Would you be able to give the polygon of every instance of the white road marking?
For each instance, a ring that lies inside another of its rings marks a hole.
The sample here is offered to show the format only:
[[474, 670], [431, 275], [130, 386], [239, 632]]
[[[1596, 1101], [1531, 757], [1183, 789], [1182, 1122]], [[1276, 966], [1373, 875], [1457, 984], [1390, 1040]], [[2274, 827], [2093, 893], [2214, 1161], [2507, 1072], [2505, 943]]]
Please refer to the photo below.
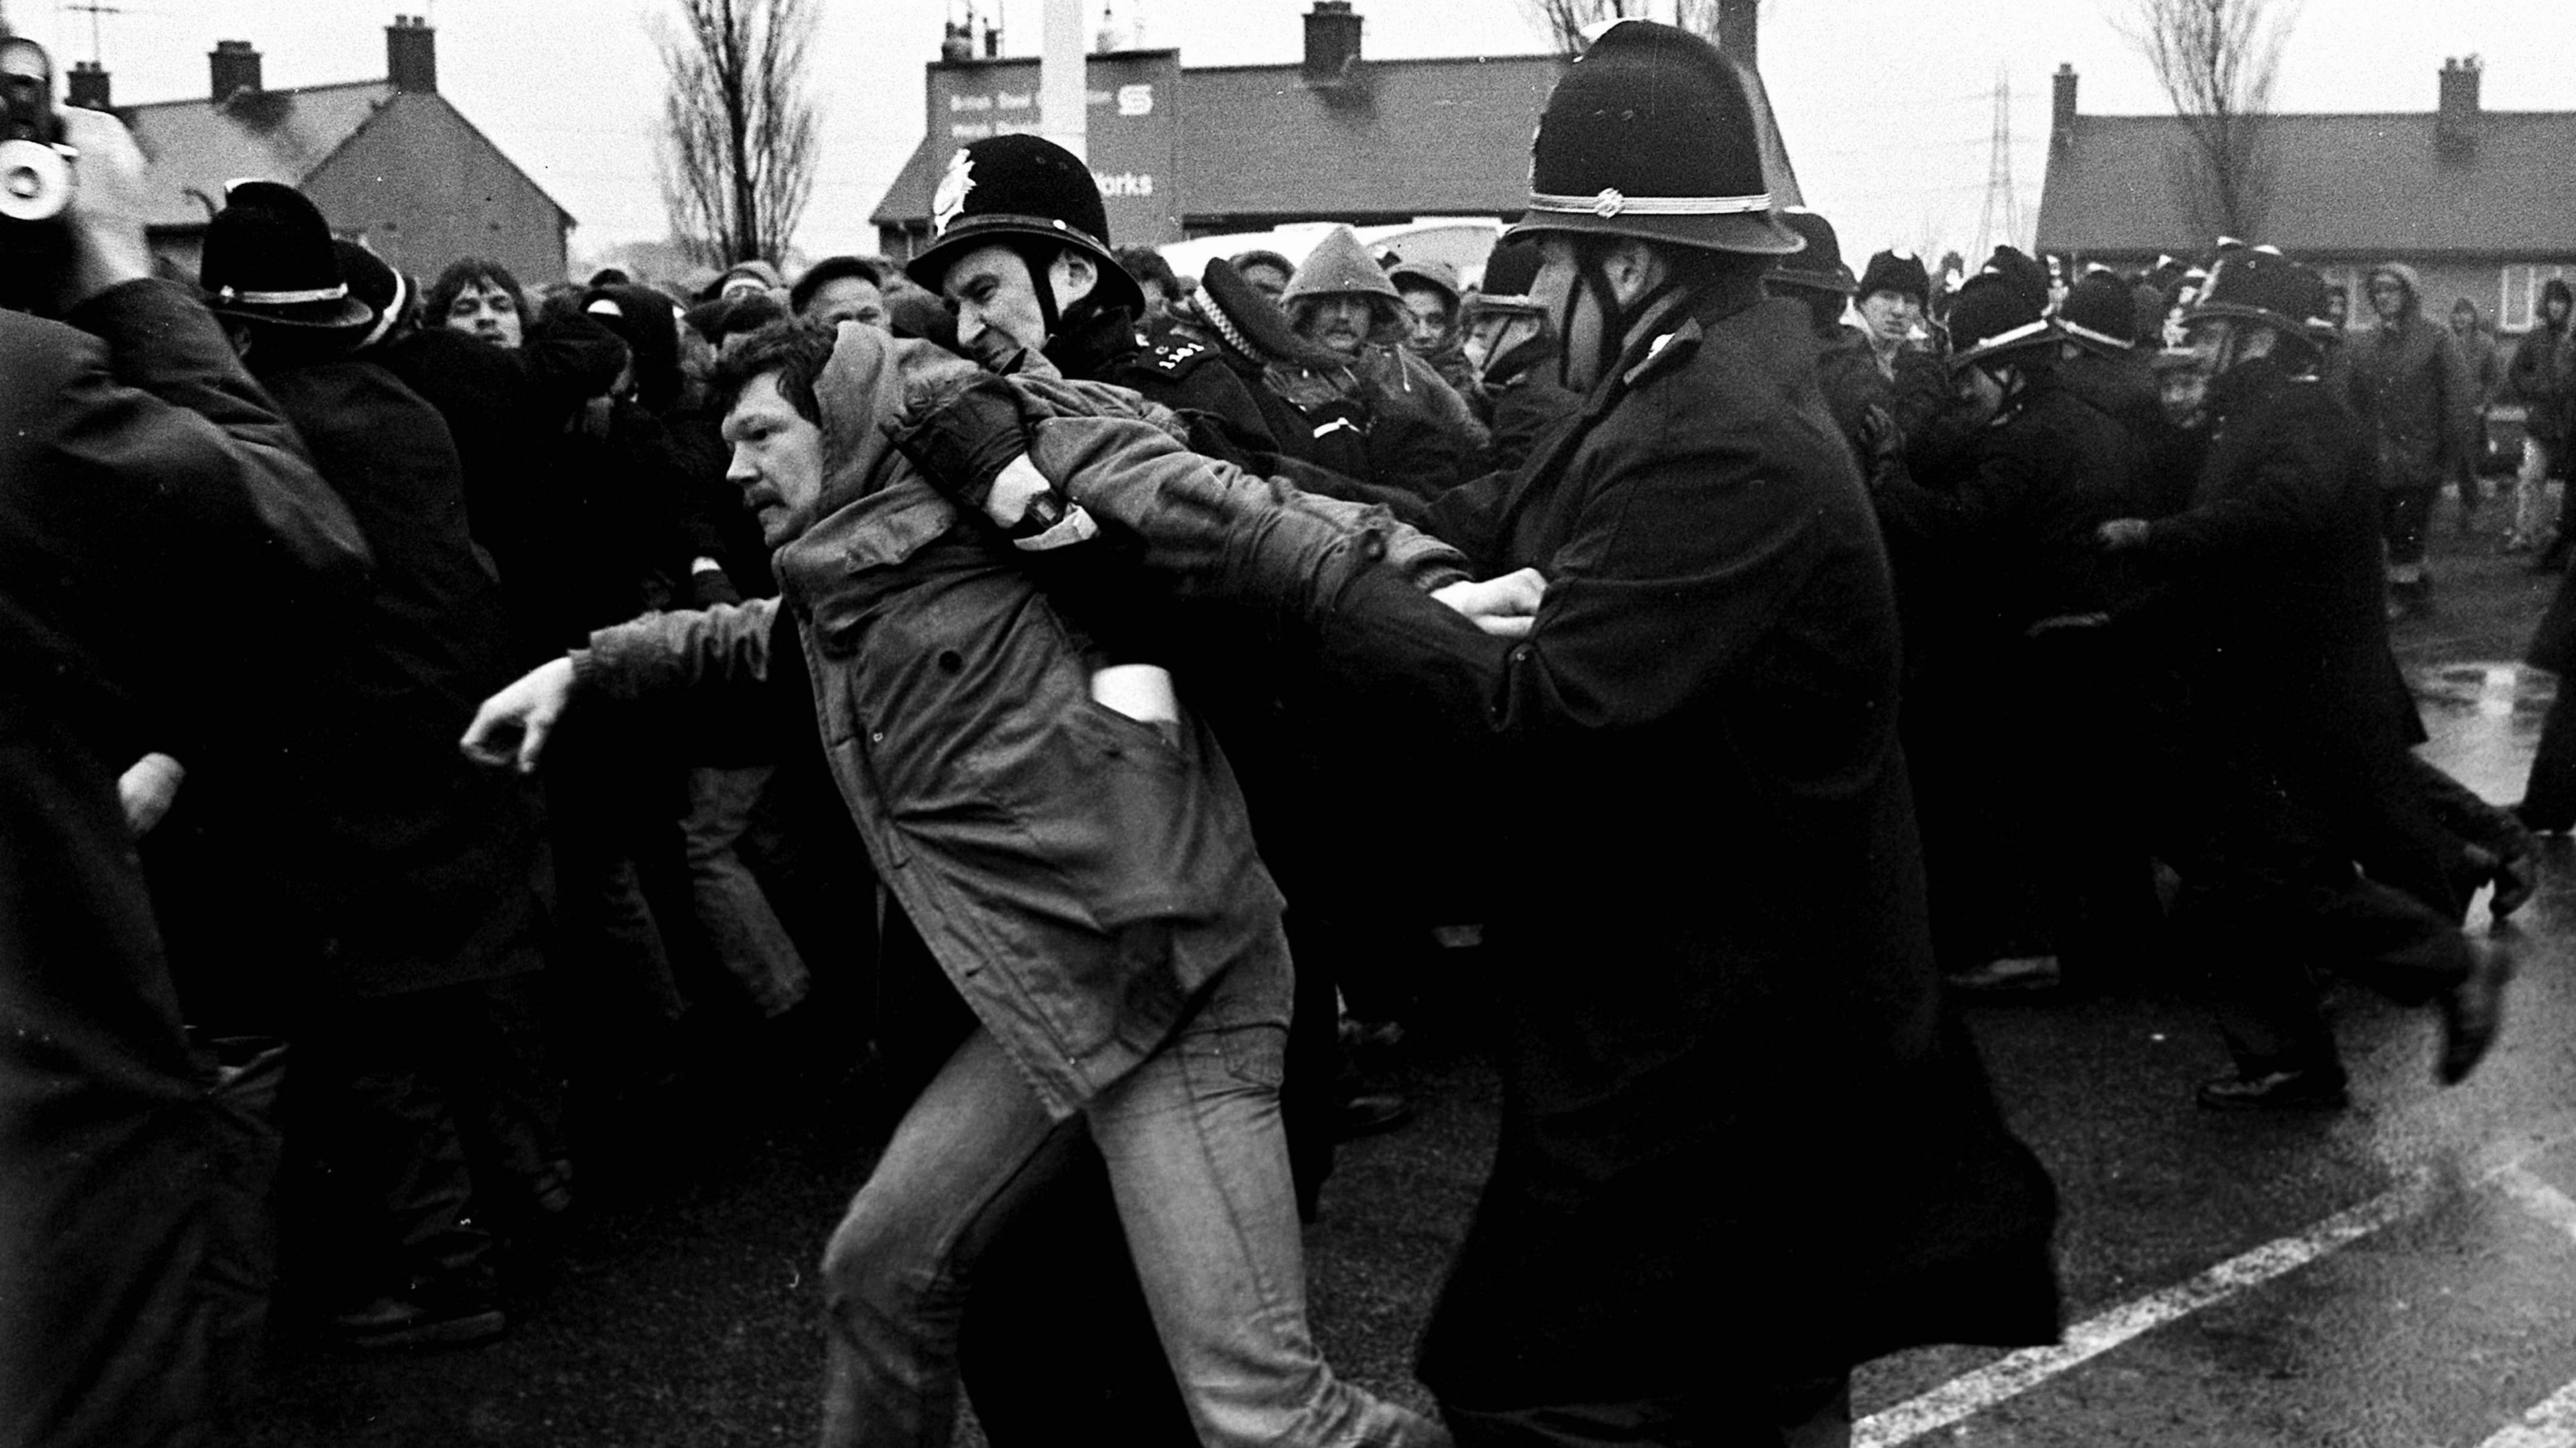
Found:
[[2519, 1164], [2504, 1168], [2495, 1175], [2499, 1186], [2520, 1205], [2537, 1217], [2576, 1238], [2576, 1200]]
[[2576, 1383], [2570, 1383], [2525, 1413], [2521, 1423], [2501, 1430], [2484, 1441], [2480, 1448], [2569, 1448], [2576, 1443]]
[[[2526, 1412], [2520, 1424], [2506, 1427], [2484, 1441], [2480, 1448], [2576, 1448], [2576, 1383], [2569, 1383]], [[2576, 1238], [2576, 1200], [2521, 1165], [2512, 1165], [2497, 1173], [2497, 1184], [2520, 1205], [2545, 1222]]]
[[1972, 1416], [2155, 1328], [2285, 1274], [2427, 1208], [2436, 1197], [2427, 1175], [2330, 1217], [2297, 1235], [2273, 1241], [2222, 1263], [2181, 1284], [2138, 1298], [2068, 1329], [2061, 1344], [2017, 1351], [1915, 1398], [1868, 1416], [1855, 1425], [1854, 1448], [1889, 1448]]

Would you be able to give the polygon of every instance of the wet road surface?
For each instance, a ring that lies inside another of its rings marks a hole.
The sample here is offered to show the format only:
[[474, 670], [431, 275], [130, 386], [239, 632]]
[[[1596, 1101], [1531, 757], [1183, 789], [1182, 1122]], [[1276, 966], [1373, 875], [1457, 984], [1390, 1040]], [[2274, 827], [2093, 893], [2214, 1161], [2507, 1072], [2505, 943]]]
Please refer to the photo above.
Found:
[[[2520, 964], [2500, 1044], [2470, 1083], [2445, 1091], [2433, 1083], [2434, 1018], [2340, 989], [2331, 1003], [2353, 1081], [2344, 1113], [2232, 1116], [2195, 1111], [2191, 1088], [2228, 1064], [2185, 970], [2122, 995], [1978, 1005], [1969, 1012], [2008, 1117], [2051, 1169], [2063, 1198], [2060, 1255], [2071, 1329], [2066, 1347], [2006, 1356], [1989, 1350], [1929, 1349], [1866, 1366], [1854, 1383], [1860, 1444], [2576, 1448], [2576, 848], [2551, 841], [2540, 895], [2499, 932]], [[821, 1349], [813, 1265], [846, 1193], [863, 1177], [883, 1110], [851, 1042], [810, 1031], [793, 1042], [736, 1041], [585, 1167], [586, 1210], [549, 1267], [532, 1273], [510, 1337], [484, 1348], [393, 1360], [353, 1360], [285, 1336], [254, 1414], [253, 1442], [282, 1444], [747, 1444], [809, 1441]], [[1314, 1324], [1328, 1355], [1349, 1377], [1427, 1407], [1408, 1375], [1410, 1349], [1481, 1179], [1494, 1127], [1494, 1088], [1467, 1015], [1431, 1009], [1398, 1068], [1422, 1113], [1408, 1129], [1348, 1145], [1308, 1241]], [[2397, 636], [2433, 739], [2425, 752], [2493, 801], [2516, 798], [2553, 681], [2511, 663], [2554, 582], [2452, 544], [2437, 561], [2443, 612]], [[1473, 995], [1471, 963], [1433, 994]]]

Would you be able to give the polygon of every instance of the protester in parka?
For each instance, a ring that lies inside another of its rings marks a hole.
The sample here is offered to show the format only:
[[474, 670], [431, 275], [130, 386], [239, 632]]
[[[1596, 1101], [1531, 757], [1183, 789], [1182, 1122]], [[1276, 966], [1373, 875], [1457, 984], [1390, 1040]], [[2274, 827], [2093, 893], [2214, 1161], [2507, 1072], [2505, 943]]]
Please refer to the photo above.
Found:
[[2576, 294], [2564, 278], [2551, 278], [2543, 287], [2536, 310], [2535, 324], [2517, 344], [2504, 381], [2507, 396], [2526, 407], [2525, 443], [2515, 481], [2515, 516], [2507, 544], [2509, 551], [2540, 546], [2551, 529], [2545, 525], [2548, 479], [2568, 475], [2570, 437], [2576, 437], [2576, 329], [2570, 326], [2571, 311], [2576, 309]]
[[2387, 573], [2394, 612], [2414, 616], [2430, 609], [2430, 582], [2425, 569], [2425, 535], [2435, 494], [2474, 449], [2479, 391], [2457, 342], [2446, 327], [2423, 316], [2421, 279], [2411, 267], [2394, 261], [2372, 271], [2368, 292], [2379, 322], [2348, 347], [2347, 400], [2377, 455], [2382, 489], [2383, 533], [2388, 552]]
[[1431, 363], [1407, 348], [1413, 320], [1397, 288], [1346, 225], [1329, 232], [1298, 268], [1281, 301], [1296, 332], [1344, 358], [1370, 414], [1368, 437], [1372, 482], [1433, 496], [1460, 481], [1489, 444], [1489, 435], [1466, 401], [1442, 379]]

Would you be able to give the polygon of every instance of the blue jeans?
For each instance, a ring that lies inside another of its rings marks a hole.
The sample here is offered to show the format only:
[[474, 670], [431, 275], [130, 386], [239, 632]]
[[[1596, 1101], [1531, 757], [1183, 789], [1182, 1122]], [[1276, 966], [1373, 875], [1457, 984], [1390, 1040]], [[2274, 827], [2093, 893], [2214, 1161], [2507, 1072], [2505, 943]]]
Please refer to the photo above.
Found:
[[[990, 1034], [979, 1026], [914, 1103], [832, 1238], [824, 1263], [829, 1342], [824, 1444], [948, 1448], [958, 1404], [957, 1347], [972, 1269], [1019, 1201], [1062, 1164], [1079, 1131], [1088, 1129], [1105, 1161], [1122, 1225], [1159, 1335], [1202, 1441], [1212, 1445], [1446, 1445], [1443, 1428], [1336, 1378], [1312, 1344], [1305, 1318], [1302, 1248], [1277, 1106], [1291, 980], [1283, 942], [1275, 935], [1226, 972], [1172, 1040], [1067, 1122], [1053, 1122]], [[1061, 1328], [1069, 1336], [1087, 1330], [1083, 1304], [1064, 1303]]]

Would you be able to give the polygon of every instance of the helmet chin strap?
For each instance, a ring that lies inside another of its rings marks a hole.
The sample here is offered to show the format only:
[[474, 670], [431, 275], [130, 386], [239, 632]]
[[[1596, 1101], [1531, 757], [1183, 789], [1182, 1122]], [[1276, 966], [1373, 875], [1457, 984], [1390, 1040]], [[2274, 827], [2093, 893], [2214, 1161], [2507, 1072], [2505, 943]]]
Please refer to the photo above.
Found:
[[1607, 272], [1604, 258], [1616, 238], [1577, 237], [1574, 243], [1576, 258], [1576, 285], [1568, 291], [1560, 316], [1553, 319], [1561, 342], [1558, 360], [1558, 384], [1571, 390], [1570, 361], [1573, 316], [1580, 296], [1588, 293], [1595, 298], [1602, 329], [1596, 341], [1593, 374], [1594, 386], [1611, 374], [1622, 354], [1629, 332], [1646, 313], [1680, 288], [1678, 284], [1667, 280], [1649, 288], [1632, 302], [1622, 307]]
[[1043, 334], [1029, 349], [1042, 352], [1059, 330], [1061, 319], [1051, 275], [1052, 266], [1061, 249], [1044, 242], [1021, 243], [1014, 248], [1023, 259], [1030, 274], [1032, 292], [1039, 308]]

